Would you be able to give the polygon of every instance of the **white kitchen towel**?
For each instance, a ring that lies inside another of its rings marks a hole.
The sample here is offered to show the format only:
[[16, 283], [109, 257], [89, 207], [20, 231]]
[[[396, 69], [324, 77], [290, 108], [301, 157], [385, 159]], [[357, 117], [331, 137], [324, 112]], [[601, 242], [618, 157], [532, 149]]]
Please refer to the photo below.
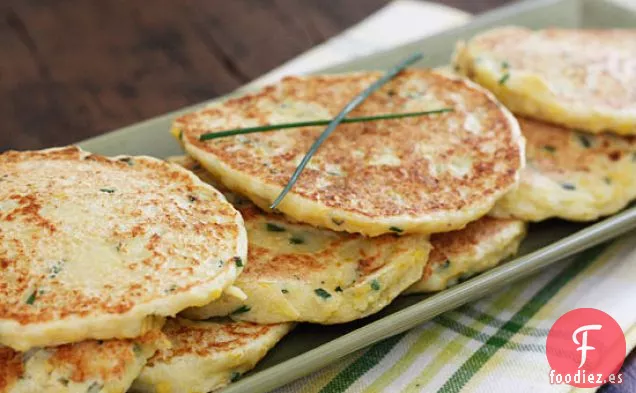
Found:
[[344, 62], [353, 58], [371, 54], [392, 48], [415, 40], [465, 23], [470, 19], [470, 15], [462, 11], [434, 3], [415, 0], [397, 0], [390, 3], [358, 24], [320, 45], [315, 47], [255, 80], [243, 88], [255, 87], [278, 81], [283, 76], [293, 74], [304, 74], [322, 68]]

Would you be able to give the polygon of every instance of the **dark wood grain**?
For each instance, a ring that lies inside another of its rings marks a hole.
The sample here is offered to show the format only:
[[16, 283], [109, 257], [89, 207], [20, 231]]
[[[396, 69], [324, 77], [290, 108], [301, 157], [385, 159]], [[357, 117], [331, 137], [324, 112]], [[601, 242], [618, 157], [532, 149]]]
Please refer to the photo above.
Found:
[[[3, 120], [3, 128], [0, 134], [0, 151], [10, 148], [31, 149], [67, 144], [228, 92], [333, 36], [385, 5], [388, 0], [231, 0], [155, 0], [151, 2], [146, 0], [5, 0], [0, 7], [0, 115]], [[507, 2], [503, 0], [447, 0], [449, 4], [472, 11], [482, 11]]]
[[[4, 0], [0, 5], [0, 114], [3, 123], [0, 133], [0, 151], [8, 149], [33, 149], [67, 144], [228, 92], [333, 36], [385, 5], [388, 0], [97, 0]], [[482, 12], [510, 2], [506, 0], [443, 0], [439, 2], [475, 13]], [[622, 393], [636, 390], [636, 353], [632, 353], [623, 370], [630, 377], [625, 384], [602, 388], [603, 393]]]
[[386, 0], [345, 1], [297, 0], [231, 0], [156, 1], [77, 0], [55, 1], [29, 0], [11, 0], [1, 6], [0, 45], [0, 95], [3, 130], [0, 134], [0, 149], [13, 148], [24, 149], [66, 144], [228, 92], [343, 30], [384, 5]]

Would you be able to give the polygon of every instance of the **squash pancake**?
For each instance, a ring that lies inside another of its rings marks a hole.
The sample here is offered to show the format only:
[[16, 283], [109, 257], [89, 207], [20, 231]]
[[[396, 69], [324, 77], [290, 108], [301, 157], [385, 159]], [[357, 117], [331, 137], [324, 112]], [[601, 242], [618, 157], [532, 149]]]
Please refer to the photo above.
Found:
[[519, 187], [506, 195], [499, 201], [491, 214], [497, 217], [513, 217], [530, 221], [539, 221], [554, 217], [575, 221], [588, 221], [612, 214], [624, 208], [628, 203], [636, 198], [636, 136], [619, 136], [611, 134], [602, 134], [594, 135], [566, 129], [537, 121], [519, 118], [523, 133], [527, 140], [526, 152], [528, 164], [522, 173]]
[[0, 347], [0, 393], [106, 393], [125, 392], [140, 373], [147, 360], [160, 348], [166, 348], [169, 344], [164, 335], [156, 329], [139, 338], [98, 341], [92, 340], [48, 348], [38, 348], [22, 353], [7, 347]]
[[204, 305], [219, 297], [222, 291], [234, 282], [246, 258], [247, 238], [242, 218], [220, 193], [184, 169], [149, 157], [106, 157], [90, 154], [74, 146], [40, 151], [8, 152], [0, 155], [0, 296], [0, 344], [22, 351], [41, 346], [53, 346], [90, 339], [126, 338], [137, 337], [161, 323], [164, 316], [171, 316], [188, 307]]
[[627, 30], [572, 30], [555, 28], [536, 31], [519, 27], [502, 27], [483, 32], [465, 43], [458, 43], [454, 60], [457, 71], [490, 90], [514, 113], [565, 126], [597, 133], [609, 131], [625, 135], [636, 135], [636, 29]]
[[221, 388], [238, 379], [243, 374], [253, 368], [277, 342], [281, 340], [292, 328], [293, 324], [258, 325], [246, 322], [222, 321], [212, 321], [196, 322], [177, 318], [169, 320], [163, 330], [172, 344], [171, 348], [161, 350], [152, 357], [132, 386], [131, 392], [164, 393], [177, 393], [208, 392]]
[[[305, 224], [294, 223], [280, 215], [264, 213], [252, 203], [231, 193], [225, 194], [243, 215], [248, 233], [248, 256], [249, 264], [234, 284], [247, 294], [246, 300], [224, 294], [221, 299], [203, 307], [187, 309], [182, 315], [192, 319], [206, 319], [210, 317], [230, 315], [235, 319], [261, 323], [273, 323], [295, 321], [329, 324], [346, 322], [364, 317], [382, 309], [420, 277], [426, 264], [430, 246], [427, 235], [386, 235], [373, 238], [316, 228]], [[192, 170], [205, 181], [215, 184], [210, 175], [190, 158], [174, 158], [173, 160]]]
[[[390, 233], [428, 233], [455, 230], [486, 214], [500, 197], [515, 185], [524, 163], [522, 138], [516, 120], [489, 92], [465, 79], [440, 74], [433, 70], [405, 70], [362, 103], [349, 117], [452, 108], [453, 112], [418, 117], [358, 123], [341, 124], [320, 148], [278, 209], [292, 219], [319, 227], [374, 236]], [[381, 76], [378, 71], [343, 75], [289, 77], [258, 92], [229, 100], [181, 117], [174, 124], [173, 133], [180, 135], [186, 151], [231, 190], [247, 197], [265, 210], [285, 186], [297, 165], [325, 127], [309, 127], [229, 137], [208, 141], [198, 140], [202, 134], [240, 127], [289, 122], [332, 118], [357, 94]]]
[[435, 234], [431, 236], [432, 249], [427, 266], [421, 279], [410, 287], [405, 293], [422, 293], [442, 290], [474, 275], [492, 268], [507, 258], [515, 254], [526, 233], [526, 226], [524, 222], [516, 219], [498, 219], [485, 217], [470, 224], [465, 229], [446, 233]]

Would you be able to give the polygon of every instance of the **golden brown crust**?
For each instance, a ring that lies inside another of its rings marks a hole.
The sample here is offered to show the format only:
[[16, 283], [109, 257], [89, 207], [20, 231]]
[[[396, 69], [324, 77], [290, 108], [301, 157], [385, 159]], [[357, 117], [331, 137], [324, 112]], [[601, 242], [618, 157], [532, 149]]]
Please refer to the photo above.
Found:
[[581, 132], [572, 131], [561, 127], [542, 122], [519, 117], [518, 119], [524, 135], [527, 141], [526, 154], [529, 168], [535, 169], [543, 173], [562, 174], [566, 176], [574, 171], [594, 175], [599, 167], [606, 167], [618, 161], [625, 160], [636, 160], [633, 155], [636, 151], [636, 136], [620, 136], [609, 134], [592, 135]]
[[[145, 359], [139, 359], [150, 356], [158, 347], [165, 347], [167, 342], [165, 335], [158, 330], [154, 330], [141, 337], [133, 339], [109, 340], [103, 341], [89, 340], [78, 343], [62, 345], [57, 347], [34, 349], [27, 353], [18, 352], [8, 347], [0, 347], [0, 392], [11, 392], [16, 382], [23, 379], [31, 384], [46, 383], [67, 385], [71, 383], [79, 385], [96, 383], [101, 386], [111, 383], [119, 387], [119, 381], [130, 379], [128, 383], [133, 382], [129, 375], [131, 367], [137, 367], [139, 362], [145, 363]], [[51, 381], [41, 379], [43, 370]], [[17, 389], [21, 391], [31, 391], [28, 389]], [[36, 388], [46, 389], [44, 385]]]
[[499, 200], [492, 214], [498, 217], [514, 217], [526, 220], [537, 221], [555, 217], [578, 221], [588, 221], [617, 212], [636, 197], [636, 136], [621, 136], [607, 133], [599, 134], [589, 134], [534, 120], [519, 117], [519, 122], [527, 142], [526, 154], [528, 164], [522, 173], [519, 186]]
[[404, 292], [407, 293], [424, 293], [442, 290], [466, 278], [493, 268], [507, 258], [515, 254], [526, 233], [526, 226], [523, 221], [515, 219], [498, 219], [490, 217], [483, 217], [460, 230], [432, 235], [431, 242], [433, 249], [430, 255], [429, 261], [420, 280]]
[[264, 336], [271, 331], [287, 324], [279, 324], [261, 325], [248, 322], [229, 322], [225, 323], [205, 322], [198, 322], [177, 319], [169, 320], [162, 330], [172, 344], [170, 348], [159, 351], [148, 361], [147, 366], [152, 367], [159, 363], [170, 363], [171, 359], [187, 355], [195, 355], [201, 357], [213, 355], [217, 356], [222, 352], [228, 352], [245, 346], [256, 338]]
[[[139, 355], [136, 351], [136, 345], [145, 345], [166, 339], [160, 331], [154, 330], [136, 339], [108, 340], [103, 341], [91, 340], [74, 344], [69, 344], [50, 349], [49, 364], [55, 368], [71, 370], [69, 380], [79, 383], [97, 379], [101, 380], [118, 379], [123, 377], [129, 364]], [[109, 363], [100, 363], [95, 359], [110, 359]]]
[[266, 354], [269, 350], [293, 328], [293, 324], [256, 325], [251, 323], [222, 320], [196, 322], [178, 318], [168, 320], [164, 330], [173, 347], [160, 350], [148, 363], [131, 387], [130, 391], [135, 393], [208, 392], [216, 391], [234, 381], [240, 376], [253, 368]]
[[461, 230], [445, 233], [435, 234], [431, 236], [431, 241], [433, 248], [430, 255], [427, 271], [435, 266], [448, 260], [450, 256], [464, 253], [473, 248], [479, 246], [483, 241], [488, 241], [498, 234], [504, 229], [510, 225], [519, 223], [519, 220], [513, 219], [498, 219], [490, 217], [484, 217], [471, 223]]
[[[360, 232], [375, 235], [390, 232], [388, 222], [403, 222], [405, 232], [421, 232], [434, 226], [444, 231], [465, 225], [470, 219], [456, 217], [469, 212], [481, 211], [516, 182], [519, 170], [523, 166], [522, 143], [516, 122], [488, 93], [464, 80], [445, 76], [426, 70], [407, 70], [374, 94], [349, 116], [359, 116], [454, 107], [453, 113], [405, 119], [340, 125], [319, 150], [279, 209], [293, 218], [336, 230], [357, 231], [352, 228], [377, 223], [383, 228], [358, 228]], [[362, 89], [379, 77], [379, 73], [369, 72], [341, 76], [287, 77], [280, 84], [179, 118], [174, 125], [182, 131], [186, 149], [227, 186], [241, 192], [225, 172], [249, 177], [254, 191], [250, 197], [261, 207], [272, 199], [268, 190], [280, 190], [286, 184], [299, 161], [322, 131], [323, 127], [311, 127], [225, 138], [206, 142], [198, 141], [201, 134], [231, 128], [304, 119], [328, 118], [334, 115]], [[338, 223], [337, 216], [319, 223], [311, 221], [291, 205], [300, 201], [344, 217], [351, 216], [363, 223]]]
[[[300, 281], [307, 277], [312, 278], [317, 274], [326, 277], [333, 274], [334, 263], [341, 267], [348, 264], [345, 260], [355, 261], [355, 267], [350, 269], [355, 271], [354, 281], [337, 283], [343, 289], [366, 281], [379, 269], [389, 264], [401, 254], [408, 252], [411, 239], [420, 239], [422, 244], [428, 244], [427, 236], [415, 235], [399, 237], [393, 234], [369, 238], [356, 234], [341, 233], [315, 228], [305, 224], [295, 223], [282, 215], [263, 212], [257, 206], [226, 189], [211, 177], [209, 173], [190, 158], [174, 158], [170, 159], [191, 170], [204, 181], [211, 184], [224, 193], [243, 217], [249, 236], [248, 263], [238, 281], [263, 281], [295, 278]], [[291, 243], [291, 238], [296, 238], [303, 243], [295, 244]], [[276, 230], [267, 230], [273, 225]]]
[[[573, 102], [588, 102], [618, 109], [632, 106], [636, 100], [636, 90], [630, 80], [618, 79], [609, 67], [612, 67], [609, 51], [622, 58], [622, 52], [628, 52], [632, 57], [636, 52], [636, 30], [580, 30], [552, 28], [538, 31], [522, 28], [510, 28], [505, 30], [500, 30], [503, 34], [493, 31], [474, 38], [471, 44], [478, 45], [488, 52], [502, 57], [502, 61], [506, 61], [512, 71], [529, 72], [549, 72], [554, 74], [548, 76], [568, 78], [574, 89], [562, 93], [559, 98]], [[591, 70], [595, 65], [604, 67], [598, 73], [604, 78], [592, 89], [585, 89]], [[545, 51], [553, 48], [562, 48], [551, 53]], [[636, 74], [626, 73], [626, 76], [636, 78]], [[550, 45], [549, 49], [542, 45]], [[630, 63], [625, 67], [632, 67]]]
[[[194, 319], [206, 319], [212, 316], [226, 316], [232, 314], [232, 318], [261, 323], [270, 323], [292, 321], [306, 321], [320, 323], [341, 323], [364, 317], [380, 310], [421, 275], [422, 269], [426, 264], [430, 246], [427, 235], [383, 235], [371, 238], [356, 234], [326, 230], [295, 222], [280, 214], [269, 214], [260, 210], [252, 203], [223, 188], [219, 187], [244, 217], [249, 239], [248, 256], [249, 263], [235, 284], [249, 296], [245, 301], [224, 294], [221, 299], [201, 308], [188, 309], [181, 315]], [[190, 158], [179, 157], [169, 159], [191, 170], [203, 180], [215, 186], [217, 183], [208, 172]]]
[[491, 91], [514, 113], [573, 128], [578, 128], [597, 133], [612, 131], [623, 135], [636, 134], [636, 29], [606, 30], [589, 30], [553, 28], [535, 31], [519, 27], [502, 27], [486, 31], [474, 37], [465, 44], [459, 43], [455, 58], [455, 65], [460, 73], [466, 75]]
[[[246, 238], [244, 226], [238, 213], [220, 194], [187, 171], [150, 157], [121, 157], [109, 158], [91, 154], [74, 147], [40, 151], [22, 152], [11, 151], [0, 155], [0, 261], [3, 273], [0, 277], [0, 341], [21, 351], [33, 346], [62, 344], [71, 339], [81, 341], [88, 332], [72, 321], [102, 317], [118, 317], [146, 307], [135, 319], [140, 322], [149, 315], [173, 314], [188, 306], [169, 310], [173, 306], [158, 303], [170, 298], [184, 297], [193, 292], [198, 294], [190, 302], [194, 304], [205, 302], [212, 293], [204, 293], [207, 286], [226, 275], [231, 282], [236, 275], [235, 256], [245, 258]], [[28, 344], [30, 332], [21, 330], [27, 326], [46, 330], [48, 324], [56, 325], [56, 337], [40, 337]], [[76, 335], [70, 332], [76, 328], [80, 332]], [[26, 342], [19, 342], [23, 333]], [[60, 327], [67, 320], [68, 326]], [[122, 325], [121, 330], [131, 329]]]
[[24, 374], [24, 365], [22, 359], [22, 353], [13, 350], [13, 349], [6, 347], [0, 347], [0, 392], [5, 392]]

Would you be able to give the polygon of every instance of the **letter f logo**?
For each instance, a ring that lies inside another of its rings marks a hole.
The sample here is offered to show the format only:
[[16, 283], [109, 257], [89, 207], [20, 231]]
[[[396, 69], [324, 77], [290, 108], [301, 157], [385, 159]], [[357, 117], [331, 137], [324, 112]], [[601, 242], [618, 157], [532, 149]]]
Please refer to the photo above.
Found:
[[[595, 348], [587, 345], [588, 331], [591, 330], [601, 330], [602, 325], [598, 324], [596, 325], [588, 325], [582, 326], [577, 329], [573, 332], [572, 339], [575, 344], [580, 345], [577, 349], [577, 351], [581, 351], [581, 360], [580, 365], [577, 367], [580, 368], [585, 364], [586, 360], [587, 350], [595, 350]], [[582, 339], [580, 343], [577, 337], [578, 333], [582, 333]]]

